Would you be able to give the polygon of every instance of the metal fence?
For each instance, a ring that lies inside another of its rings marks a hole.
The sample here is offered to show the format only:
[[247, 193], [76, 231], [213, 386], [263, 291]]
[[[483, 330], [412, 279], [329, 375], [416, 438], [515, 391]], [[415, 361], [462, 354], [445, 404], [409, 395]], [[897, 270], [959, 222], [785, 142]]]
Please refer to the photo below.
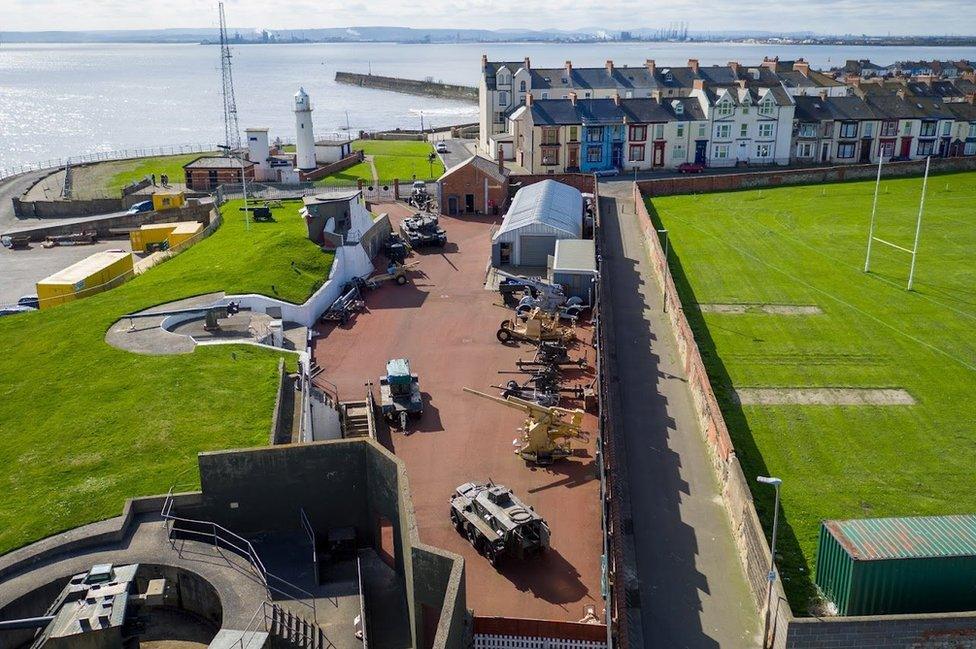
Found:
[[163, 146], [131, 148], [97, 152], [91, 152], [83, 154], [50, 159], [29, 163], [7, 165], [0, 168], [0, 180], [22, 174], [49, 169], [57, 169], [65, 166], [70, 162], [71, 166], [97, 162], [161, 156], [213, 152], [218, 150], [218, 143], [196, 143], [194, 144], [176, 144]]

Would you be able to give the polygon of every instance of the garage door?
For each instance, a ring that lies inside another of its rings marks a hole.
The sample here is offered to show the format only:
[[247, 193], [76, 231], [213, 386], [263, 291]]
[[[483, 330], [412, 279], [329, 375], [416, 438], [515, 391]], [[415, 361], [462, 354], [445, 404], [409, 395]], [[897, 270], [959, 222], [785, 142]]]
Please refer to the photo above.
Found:
[[520, 239], [520, 255], [519, 264], [525, 266], [546, 266], [548, 256], [554, 254], [556, 237], [552, 236], [522, 236]]

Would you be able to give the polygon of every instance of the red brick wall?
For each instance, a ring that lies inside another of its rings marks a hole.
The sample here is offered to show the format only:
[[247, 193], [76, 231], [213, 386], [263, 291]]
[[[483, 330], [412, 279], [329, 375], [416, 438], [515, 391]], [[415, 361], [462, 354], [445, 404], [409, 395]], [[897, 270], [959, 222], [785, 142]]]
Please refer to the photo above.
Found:
[[573, 173], [565, 173], [563, 174], [544, 174], [522, 175], [514, 175], [510, 176], [510, 184], [514, 188], [518, 182], [523, 186], [527, 186], [545, 180], [554, 180], [558, 182], [572, 186], [582, 192], [596, 194], [597, 178], [593, 174]]
[[[209, 179], [209, 173], [210, 169], [203, 168], [201, 169], [185, 169], [186, 183], [188, 189], [203, 191], [207, 191], [215, 189], [217, 185], [226, 184], [239, 184], [240, 168], [225, 168], [217, 169], [217, 180], [216, 184], [212, 185]], [[244, 168], [245, 178], [250, 182], [254, 182], [254, 166]]]
[[509, 182], [499, 183], [496, 179], [488, 177], [484, 172], [473, 165], [467, 165], [439, 182], [440, 207], [442, 213], [448, 214], [449, 197], [456, 197], [459, 211], [464, 214], [465, 204], [465, 195], [474, 194], [474, 201], [475, 213], [485, 213], [485, 178], [488, 182], [487, 200], [495, 202], [499, 214], [503, 213], [509, 198]]

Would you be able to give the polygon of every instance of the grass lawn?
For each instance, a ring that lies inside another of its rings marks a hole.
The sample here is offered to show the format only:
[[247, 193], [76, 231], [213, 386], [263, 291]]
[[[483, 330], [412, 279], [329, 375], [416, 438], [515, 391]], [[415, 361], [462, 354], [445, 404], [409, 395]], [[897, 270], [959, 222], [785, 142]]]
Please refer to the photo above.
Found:
[[195, 153], [167, 156], [162, 156], [105, 162], [79, 167], [74, 170], [74, 185], [75, 195], [80, 198], [109, 195], [117, 197], [124, 186], [155, 173], [158, 182], [162, 174], [168, 175], [173, 183], [184, 183], [183, 165], [203, 155], [214, 155]]
[[372, 140], [358, 140], [352, 144], [355, 150], [362, 150], [365, 155], [372, 156], [380, 183], [398, 179], [403, 182], [409, 182], [416, 178], [422, 180], [433, 180], [441, 176], [446, 169], [438, 156], [431, 165], [428, 161], [428, 155], [434, 151], [431, 143], [418, 141]]
[[[757, 474], [781, 476], [785, 525], [780, 526], [781, 573], [795, 613], [804, 615], [810, 602], [819, 523], [823, 519], [973, 513], [976, 507], [972, 476], [976, 461], [976, 417], [971, 400], [976, 388], [976, 224], [976, 172], [930, 177], [913, 293], [905, 291], [910, 255], [875, 243], [870, 275], [863, 269], [874, 182], [865, 182], [659, 198], [648, 204], [653, 218], [669, 230], [675, 279], [768, 534], [772, 518], [772, 491], [753, 482]], [[906, 389], [917, 402], [910, 406], [740, 405], [732, 398], [733, 387], [878, 387]], [[884, 180], [878, 206], [876, 235], [910, 249], [912, 245], [922, 179]], [[728, 303], [816, 305], [824, 312], [818, 315], [791, 315], [703, 313], [696, 305]]]
[[370, 185], [374, 183], [372, 168], [368, 161], [364, 161], [356, 164], [340, 172], [332, 174], [315, 181], [314, 185], [321, 186], [350, 185], [356, 185], [358, 180], [362, 180], [366, 183]]
[[300, 202], [288, 202], [275, 211], [275, 223], [253, 223], [246, 233], [238, 200], [224, 206], [225, 222], [210, 238], [114, 290], [43, 311], [0, 319], [0, 336], [6, 343], [0, 359], [0, 419], [3, 429], [0, 445], [0, 554], [61, 530], [121, 513], [125, 497], [165, 492], [172, 485], [196, 482], [196, 454], [200, 451], [267, 444], [277, 379], [278, 353], [246, 345], [199, 347], [191, 354], [159, 357], [137, 355], [111, 347], [104, 342], [105, 331], [123, 314], [176, 299], [216, 291], [261, 293], [300, 303], [326, 280], [333, 258], [307, 240], [305, 226], [297, 214]]

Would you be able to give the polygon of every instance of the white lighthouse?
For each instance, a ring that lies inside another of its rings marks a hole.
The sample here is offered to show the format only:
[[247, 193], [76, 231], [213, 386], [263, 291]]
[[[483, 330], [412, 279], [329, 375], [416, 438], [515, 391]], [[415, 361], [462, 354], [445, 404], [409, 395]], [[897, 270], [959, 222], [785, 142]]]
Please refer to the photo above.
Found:
[[296, 139], [296, 168], [306, 171], [316, 168], [315, 151], [315, 142], [312, 123], [310, 97], [301, 87], [295, 95]]

